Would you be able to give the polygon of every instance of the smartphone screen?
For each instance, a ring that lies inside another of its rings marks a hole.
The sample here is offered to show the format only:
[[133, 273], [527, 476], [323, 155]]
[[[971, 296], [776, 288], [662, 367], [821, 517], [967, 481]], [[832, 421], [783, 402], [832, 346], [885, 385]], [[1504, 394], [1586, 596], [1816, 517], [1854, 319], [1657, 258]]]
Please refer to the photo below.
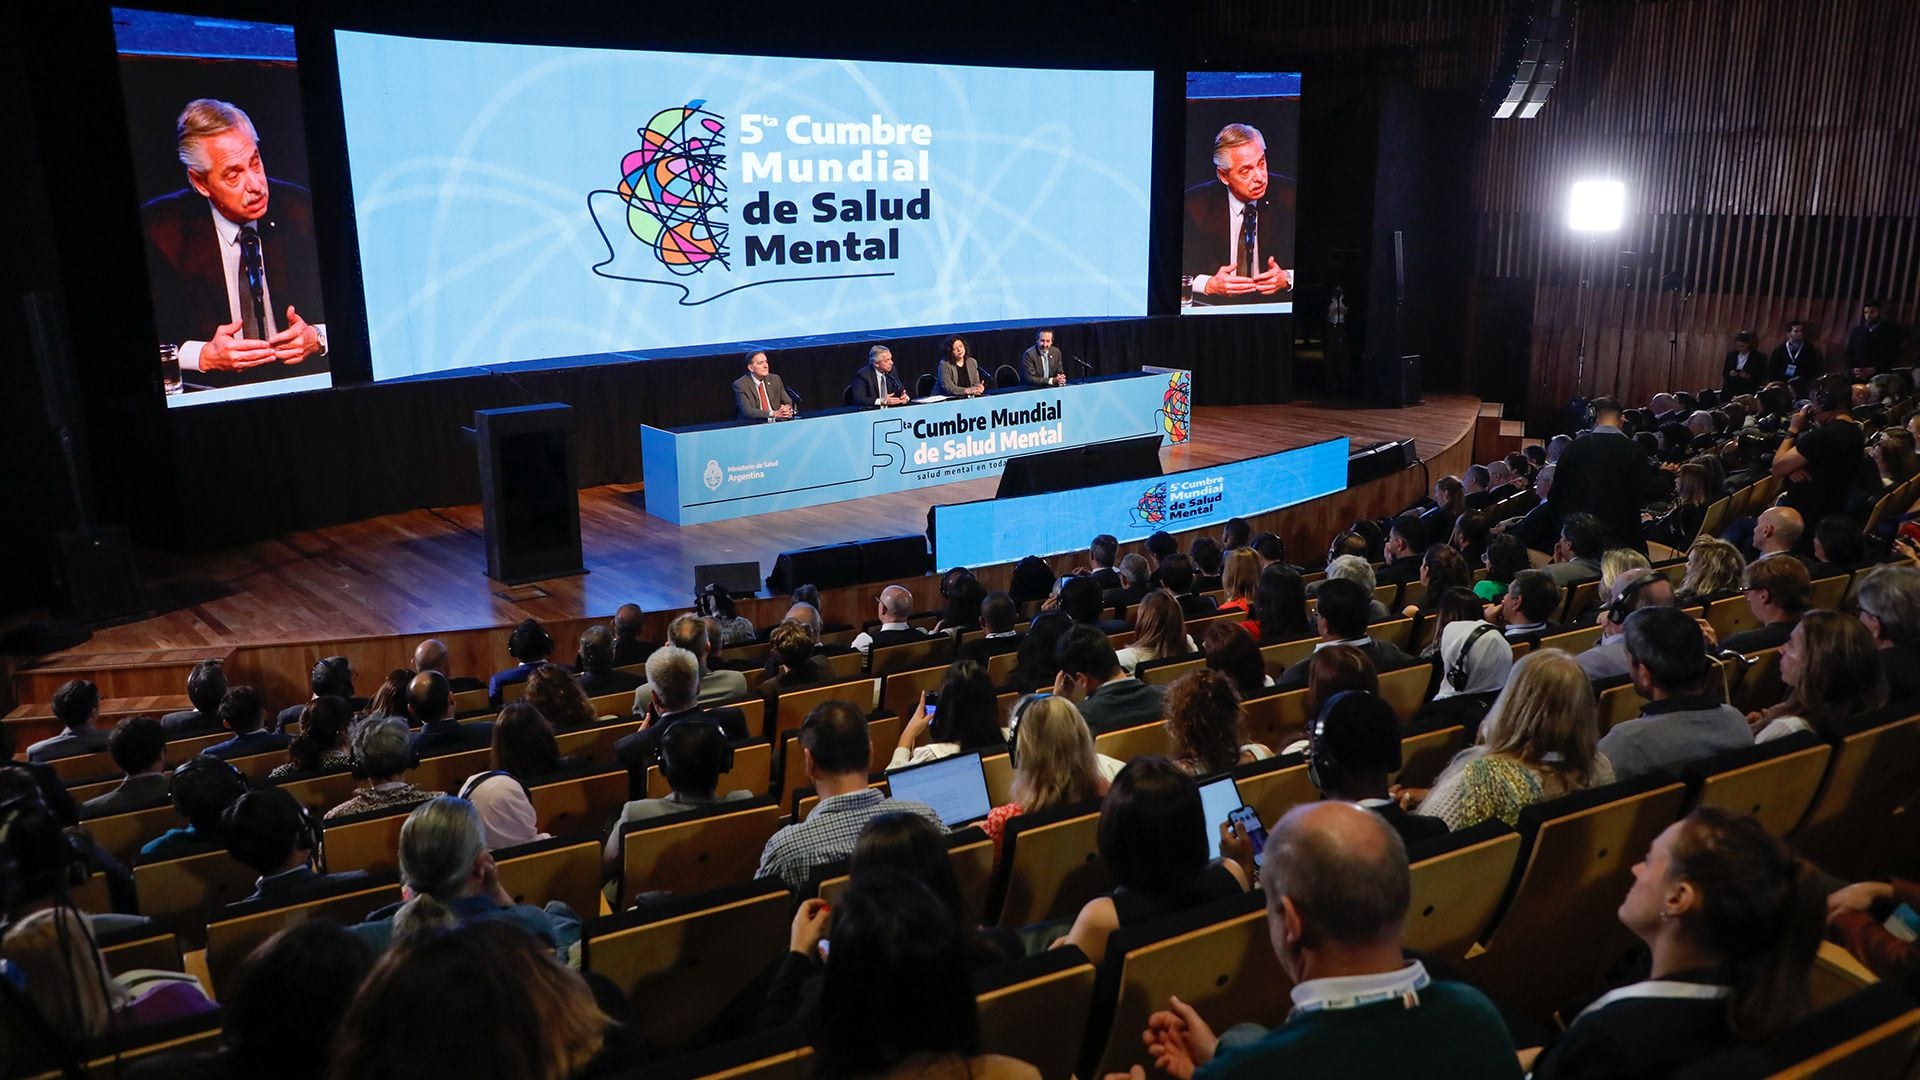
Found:
[[925, 710], [926, 716], [930, 719], [936, 715], [940, 693], [936, 692], [928, 692], [925, 696]]
[[1229, 813], [1229, 821], [1245, 834], [1251, 844], [1256, 867], [1262, 866], [1264, 861], [1264, 847], [1267, 837], [1267, 833], [1258, 816], [1257, 812], [1248, 806], [1243, 805]]

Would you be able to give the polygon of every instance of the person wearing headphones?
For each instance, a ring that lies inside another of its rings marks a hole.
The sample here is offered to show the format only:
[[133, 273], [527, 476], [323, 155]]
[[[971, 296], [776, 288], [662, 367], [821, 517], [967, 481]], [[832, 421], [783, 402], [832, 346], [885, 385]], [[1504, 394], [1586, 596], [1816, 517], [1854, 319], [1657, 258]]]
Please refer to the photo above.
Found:
[[725, 732], [714, 722], [697, 719], [668, 726], [658, 742], [660, 771], [671, 789], [666, 797], [633, 799], [625, 804], [606, 838], [602, 865], [610, 877], [617, 877], [624, 858], [622, 838], [625, 824], [674, 815], [717, 804], [751, 799], [753, 793], [743, 788], [719, 794], [720, 779], [731, 771], [734, 750]]
[[1402, 766], [1400, 722], [1391, 705], [1373, 693], [1347, 689], [1331, 696], [1308, 728], [1307, 766], [1309, 778], [1324, 798], [1352, 802], [1381, 816], [1408, 845], [1447, 834], [1448, 828], [1441, 819], [1408, 813], [1389, 795], [1390, 779]]
[[277, 903], [290, 903], [316, 896], [345, 883], [366, 881], [370, 876], [363, 869], [326, 874], [316, 872], [313, 865], [321, 831], [308, 810], [283, 789], [272, 788], [245, 793], [222, 813], [221, 820], [228, 852], [234, 859], [258, 873], [254, 891], [240, 903], [267, 900]]
[[1599, 621], [1602, 631], [1601, 641], [1574, 657], [1592, 682], [1598, 682], [1631, 675], [1631, 662], [1628, 654], [1625, 628], [1628, 617], [1634, 612], [1645, 608], [1671, 606], [1674, 602], [1674, 586], [1666, 576], [1648, 569], [1632, 569], [1622, 573], [1615, 583], [1616, 597], [1602, 610]]
[[139, 853], [140, 861], [150, 861], [203, 851], [224, 841], [222, 813], [250, 789], [245, 775], [228, 761], [202, 754], [194, 757], [175, 770], [168, 784], [169, 797], [176, 812], [189, 823], [187, 827], [170, 829], [143, 846]]
[[404, 779], [404, 773], [418, 766], [420, 759], [405, 720], [390, 717], [364, 719], [350, 733], [353, 773], [369, 783], [323, 816], [328, 820], [372, 811], [412, 805], [443, 796], [446, 792], [422, 790]]
[[512, 684], [525, 682], [535, 669], [548, 663], [554, 649], [553, 639], [537, 620], [529, 618], [521, 622], [510, 635], [508, 641], [508, 652], [518, 663], [514, 666], [495, 673], [488, 680], [489, 703], [497, 709], [503, 702], [504, 687]]
[[[1830, 515], [1844, 513], [1867, 460], [1865, 434], [1848, 412], [1851, 401], [1851, 387], [1843, 376], [1831, 374], [1820, 377], [1810, 389], [1809, 403], [1791, 416], [1786, 437], [1777, 448], [1771, 467], [1772, 474], [1788, 482], [1779, 504], [1797, 509], [1803, 522], [1818, 522]], [[1803, 533], [1796, 550], [1810, 554], [1813, 536]]]

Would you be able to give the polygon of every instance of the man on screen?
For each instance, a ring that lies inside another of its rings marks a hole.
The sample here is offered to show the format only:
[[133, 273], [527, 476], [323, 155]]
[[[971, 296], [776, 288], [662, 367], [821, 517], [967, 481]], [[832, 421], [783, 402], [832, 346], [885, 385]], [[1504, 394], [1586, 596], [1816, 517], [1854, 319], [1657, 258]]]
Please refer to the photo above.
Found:
[[1029, 386], [1063, 386], [1067, 382], [1061, 352], [1053, 346], [1053, 332], [1049, 328], [1038, 331], [1035, 344], [1023, 353], [1021, 359], [1023, 380]]
[[765, 420], [770, 417], [782, 420], [791, 418], [797, 414], [792, 399], [779, 376], [770, 374], [768, 356], [763, 350], [749, 353], [747, 360], [747, 374], [733, 383], [738, 417], [742, 419]]
[[306, 189], [267, 177], [252, 120], [235, 105], [212, 99], [198, 99], [185, 106], [176, 123], [177, 154], [186, 171], [189, 187], [144, 204], [142, 212], [160, 341], [178, 346], [181, 369], [202, 373], [187, 380], [204, 384], [235, 385], [324, 371], [327, 348], [311, 205]]
[[1269, 301], [1292, 288], [1292, 271], [1281, 266], [1280, 257], [1292, 258], [1295, 222], [1295, 186], [1292, 177], [1269, 173], [1264, 138], [1258, 128], [1236, 123], [1224, 126], [1215, 138], [1213, 157], [1216, 179], [1187, 189], [1185, 200], [1187, 215], [1184, 239], [1183, 272], [1192, 277], [1192, 292], [1196, 303], [1223, 304]]
[[854, 373], [851, 389], [851, 403], [860, 405], [893, 406], [906, 404], [911, 400], [898, 377], [893, 374], [894, 362], [890, 349], [882, 344], [870, 348], [868, 364]]

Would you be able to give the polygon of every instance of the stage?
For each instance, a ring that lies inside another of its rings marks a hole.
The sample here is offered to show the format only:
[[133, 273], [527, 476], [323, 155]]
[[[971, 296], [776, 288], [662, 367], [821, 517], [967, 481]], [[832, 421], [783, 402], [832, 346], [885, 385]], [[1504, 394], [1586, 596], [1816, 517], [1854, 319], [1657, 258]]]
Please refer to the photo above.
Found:
[[[770, 513], [736, 521], [677, 527], [645, 513], [642, 484], [607, 484], [580, 491], [582, 538], [588, 574], [508, 588], [486, 578], [480, 506], [426, 508], [282, 537], [206, 556], [145, 556], [147, 599], [157, 616], [103, 630], [67, 655], [335, 640], [347, 637], [424, 634], [512, 624], [526, 617], [555, 621], [607, 615], [622, 603], [637, 602], [650, 612], [691, 606], [695, 564], [757, 560], [766, 572], [780, 551], [853, 539], [924, 531], [929, 505], [993, 497], [998, 480], [983, 478], [826, 506]], [[1480, 400], [1463, 395], [1433, 394], [1421, 406], [1400, 410], [1313, 402], [1195, 409], [1193, 441], [1160, 453], [1165, 471], [1214, 465], [1345, 435], [1356, 445], [1411, 435], [1423, 461], [1471, 435]]]

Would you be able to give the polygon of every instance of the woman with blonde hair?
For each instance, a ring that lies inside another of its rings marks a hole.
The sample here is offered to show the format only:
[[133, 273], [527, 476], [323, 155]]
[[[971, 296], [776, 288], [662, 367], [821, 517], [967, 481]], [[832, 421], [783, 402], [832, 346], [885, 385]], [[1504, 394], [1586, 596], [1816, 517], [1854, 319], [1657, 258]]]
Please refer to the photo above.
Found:
[[1262, 568], [1262, 563], [1257, 553], [1250, 548], [1239, 548], [1227, 554], [1222, 576], [1222, 583], [1226, 598], [1219, 606], [1219, 612], [1240, 611], [1251, 614]]
[[1137, 664], [1147, 661], [1191, 654], [1197, 651], [1197, 645], [1186, 632], [1184, 615], [1178, 601], [1164, 590], [1154, 590], [1146, 595], [1138, 607], [1135, 636], [1131, 644], [1117, 652], [1116, 659], [1127, 674], [1132, 675]]
[[1738, 548], [1730, 542], [1712, 537], [1701, 537], [1693, 542], [1688, 551], [1685, 575], [1676, 591], [1675, 604], [1685, 606], [1707, 603], [1743, 594], [1745, 560]]
[[1603, 553], [1601, 561], [1601, 574], [1598, 589], [1597, 603], [1603, 607], [1615, 598], [1615, 585], [1621, 575], [1635, 569], [1651, 570], [1651, 562], [1644, 553], [1629, 548], [1611, 548]]
[[[0, 955], [27, 989], [47, 1025], [69, 1051], [116, 1028], [139, 1027], [214, 1010], [217, 1006], [207, 999], [192, 976], [172, 972], [138, 971], [115, 977], [108, 969], [84, 917], [71, 907], [57, 906], [32, 912], [11, 923], [0, 940]], [[0, 1060], [25, 1050], [27, 1046], [11, 1041], [21, 1031], [10, 1022], [0, 1023]]]
[[1614, 780], [1612, 767], [1598, 751], [1598, 711], [1589, 679], [1571, 655], [1557, 648], [1530, 653], [1513, 666], [1510, 678], [1481, 727], [1480, 742], [1457, 755], [1429, 790], [1395, 789], [1402, 806], [1422, 815], [1441, 817], [1454, 832], [1496, 817], [1512, 826], [1525, 807]]
[[981, 826], [999, 849], [1008, 820], [1017, 815], [1104, 797], [1112, 775], [1117, 774], [1123, 763], [1095, 754], [1091, 732], [1075, 705], [1066, 698], [1049, 695], [1028, 695], [1017, 702], [1012, 710], [1014, 733], [1012, 754], [1015, 767], [1009, 803], [993, 808]]
[[1830, 738], [1836, 724], [1885, 705], [1890, 695], [1875, 636], [1858, 619], [1840, 612], [1818, 609], [1803, 614], [1780, 653], [1779, 676], [1789, 690], [1785, 700], [1767, 709], [1748, 715], [1758, 743], [1769, 741], [1800, 731], [1812, 730]]

